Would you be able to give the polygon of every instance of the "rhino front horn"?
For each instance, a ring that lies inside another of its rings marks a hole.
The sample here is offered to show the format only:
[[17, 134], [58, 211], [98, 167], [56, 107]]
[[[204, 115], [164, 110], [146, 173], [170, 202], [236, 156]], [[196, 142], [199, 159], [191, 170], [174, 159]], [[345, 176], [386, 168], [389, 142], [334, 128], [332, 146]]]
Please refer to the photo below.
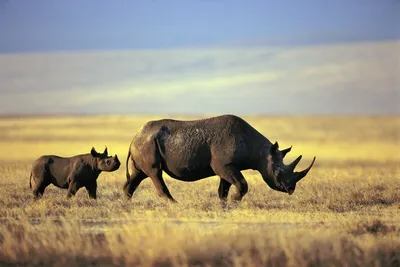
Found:
[[295, 172], [296, 176], [296, 180], [298, 181], [305, 177], [309, 171], [312, 167], [315, 161], [316, 157], [314, 157], [312, 162], [309, 167], [304, 170], [300, 172]]
[[301, 155], [290, 164], [288, 166], [290, 170], [291, 171], [293, 172], [297, 165], [300, 161], [302, 159], [302, 155]]

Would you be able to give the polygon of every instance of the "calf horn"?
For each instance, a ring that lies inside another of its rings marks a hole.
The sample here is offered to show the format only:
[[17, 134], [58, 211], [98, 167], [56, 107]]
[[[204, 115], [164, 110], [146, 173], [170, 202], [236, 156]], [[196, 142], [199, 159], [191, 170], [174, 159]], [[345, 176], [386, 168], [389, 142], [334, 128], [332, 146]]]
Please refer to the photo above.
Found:
[[295, 168], [300, 161], [302, 157], [302, 155], [301, 155], [291, 163], [288, 165], [290, 171], [293, 172]]
[[300, 180], [307, 175], [307, 174], [312, 167], [315, 161], [316, 157], [314, 157], [312, 162], [309, 167], [304, 170], [300, 172], [295, 172], [296, 181], [299, 181]]

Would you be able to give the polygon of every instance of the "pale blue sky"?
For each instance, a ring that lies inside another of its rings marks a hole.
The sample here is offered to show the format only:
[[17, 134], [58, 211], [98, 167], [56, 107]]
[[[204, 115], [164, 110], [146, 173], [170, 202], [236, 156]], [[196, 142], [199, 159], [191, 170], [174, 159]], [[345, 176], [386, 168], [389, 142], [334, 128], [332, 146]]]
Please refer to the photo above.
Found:
[[0, 0], [0, 52], [52, 51], [57, 50], [109, 50], [145, 48], [198, 47], [221, 45], [275, 44], [279, 45], [328, 43], [344, 41], [395, 39], [400, 37], [400, 0], [287, 0], [283, 1], [273, 0], [266, 1], [242, 0], [122, 0], [115, 1], [107, 0], [70, 0], [66, 1], [56, 0]]
[[286, 114], [400, 114], [400, 66], [398, 58], [400, 51], [400, 0], [265, 0], [261, 1], [229, 0], [0, 0], [0, 114], [154, 113], [158, 114], [181, 113]]

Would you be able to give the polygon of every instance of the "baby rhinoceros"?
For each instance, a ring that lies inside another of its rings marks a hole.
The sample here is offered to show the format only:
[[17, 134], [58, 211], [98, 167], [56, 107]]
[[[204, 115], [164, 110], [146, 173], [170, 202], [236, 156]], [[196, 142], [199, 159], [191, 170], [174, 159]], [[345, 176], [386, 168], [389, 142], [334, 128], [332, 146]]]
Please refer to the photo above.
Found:
[[68, 189], [67, 198], [74, 196], [79, 189], [84, 186], [87, 190], [90, 198], [96, 199], [97, 183], [97, 179], [102, 171], [111, 172], [116, 171], [120, 166], [120, 162], [116, 154], [114, 157], [108, 155], [107, 146], [102, 154], [97, 152], [93, 146], [89, 154], [82, 154], [67, 158], [54, 155], [45, 155], [38, 158], [33, 164], [30, 176], [30, 188], [32, 188], [32, 177], [35, 183], [33, 187], [33, 193], [35, 199], [43, 195], [46, 187], [51, 184], [64, 189]]

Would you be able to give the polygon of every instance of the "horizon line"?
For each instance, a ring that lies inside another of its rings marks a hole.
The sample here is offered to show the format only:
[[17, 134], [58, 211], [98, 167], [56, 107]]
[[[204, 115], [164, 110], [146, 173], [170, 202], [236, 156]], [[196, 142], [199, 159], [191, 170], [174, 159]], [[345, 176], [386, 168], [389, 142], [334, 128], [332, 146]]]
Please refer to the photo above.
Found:
[[194, 113], [164, 112], [132, 112], [134, 113], [126, 112], [122, 113], [118, 112], [102, 113], [94, 113], [86, 112], [88, 113], [81, 112], [75, 113], [62, 112], [58, 113], [10, 113], [8, 114], [4, 113], [0, 114], [0, 119], [15, 118], [29, 118], [52, 117], [87, 117], [110, 116], [108, 117], [117, 116], [127, 116], [150, 117], [154, 116], [175, 117], [211, 117], [225, 115], [234, 115], [240, 117], [395, 117], [400, 116], [400, 112], [386, 113], [356, 113], [358, 112], [350, 113], [293, 113], [237, 113], [233, 112], [229, 113], [220, 113], [216, 112], [204, 113]]
[[339, 40], [327, 42], [317, 42], [309, 44], [268, 44], [268, 40], [266, 43], [248, 44], [218, 44], [202, 45], [198, 46], [194, 45], [184, 46], [160, 47], [120, 48], [93, 48], [59, 49], [29, 49], [18, 51], [0, 51], [0, 55], [12, 55], [35, 54], [58, 54], [89, 53], [122, 52], [126, 52], [139, 51], [143, 52], [147, 51], [151, 52], [158, 51], [179, 51], [201, 49], [246, 49], [269, 48], [294, 48], [309, 47], [332, 46], [344, 45], [363, 44], [367, 44], [391, 42], [400, 42], [400, 37], [387, 37], [389, 38], [375, 39], [347, 40]]

